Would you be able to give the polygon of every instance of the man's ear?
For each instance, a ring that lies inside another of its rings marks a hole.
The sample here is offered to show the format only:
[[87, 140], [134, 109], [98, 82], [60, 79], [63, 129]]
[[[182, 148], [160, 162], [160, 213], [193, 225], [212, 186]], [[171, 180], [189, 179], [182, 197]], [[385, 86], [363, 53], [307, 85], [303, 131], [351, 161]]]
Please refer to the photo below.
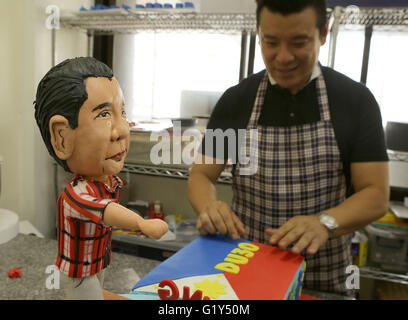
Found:
[[327, 37], [329, 32], [330, 22], [331, 21], [327, 20], [325, 25], [320, 35], [320, 39], [321, 45], [324, 45], [326, 42]]
[[74, 130], [70, 127], [69, 122], [64, 116], [58, 115], [54, 115], [49, 122], [49, 126], [51, 142], [55, 153], [60, 160], [65, 160], [69, 159], [73, 152], [74, 148]]

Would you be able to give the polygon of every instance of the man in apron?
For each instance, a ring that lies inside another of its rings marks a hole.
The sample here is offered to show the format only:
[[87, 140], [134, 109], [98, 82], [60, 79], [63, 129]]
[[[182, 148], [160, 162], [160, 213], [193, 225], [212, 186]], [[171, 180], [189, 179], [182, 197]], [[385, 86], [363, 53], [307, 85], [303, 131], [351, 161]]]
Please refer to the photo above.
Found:
[[[226, 91], [217, 104], [211, 116], [207, 129], [247, 129], [245, 152], [255, 160], [256, 170], [244, 171], [246, 167], [237, 161], [233, 171], [233, 198], [231, 208], [227, 203], [218, 200], [214, 185], [224, 168], [234, 146], [226, 146], [222, 165], [213, 150], [206, 149], [203, 141], [198, 159], [192, 168], [188, 184], [188, 197], [198, 216], [197, 228], [203, 235], [218, 232], [236, 238], [240, 236], [255, 241], [269, 243], [305, 256], [307, 263], [304, 284], [305, 288], [347, 295], [351, 293], [346, 286], [346, 267], [352, 264], [350, 250], [352, 232], [383, 216], [388, 208], [389, 189], [388, 180], [388, 158], [386, 152], [380, 112], [378, 105], [368, 89], [331, 69], [322, 67], [318, 63], [319, 48], [325, 43], [328, 30], [325, 1], [299, 0], [257, 0], [257, 19], [259, 40], [266, 70], [252, 76]], [[250, 130], [257, 133], [251, 137], [257, 141], [251, 141]]]

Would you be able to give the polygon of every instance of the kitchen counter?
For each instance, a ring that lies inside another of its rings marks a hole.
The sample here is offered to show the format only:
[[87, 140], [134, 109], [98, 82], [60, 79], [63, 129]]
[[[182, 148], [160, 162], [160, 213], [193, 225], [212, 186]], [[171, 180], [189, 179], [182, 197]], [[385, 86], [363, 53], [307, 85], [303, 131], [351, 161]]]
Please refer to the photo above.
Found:
[[[30, 235], [19, 234], [17, 237], [4, 244], [0, 245], [0, 300], [10, 299], [17, 300], [61, 300], [65, 298], [63, 290], [47, 289], [46, 284], [46, 279], [52, 275], [46, 273], [47, 267], [55, 263], [57, 252], [57, 241], [52, 239], [45, 239]], [[112, 262], [105, 272], [104, 289], [117, 294], [124, 294], [129, 293], [131, 289], [139, 279], [143, 277], [160, 263], [159, 261], [116, 252], [112, 252]], [[345, 298], [337, 295], [316, 292], [307, 290], [303, 290], [304, 293], [323, 299], [334, 300]], [[22, 278], [8, 278], [8, 271], [16, 267], [21, 267]]]
[[[46, 280], [51, 274], [46, 274], [46, 268], [55, 263], [57, 252], [57, 241], [52, 239], [45, 239], [30, 235], [19, 234], [12, 240], [0, 246], [0, 300], [8, 299], [27, 300], [61, 300], [65, 298], [63, 290], [46, 289]], [[153, 260], [120, 253], [112, 252], [112, 262], [105, 272], [104, 289], [114, 293], [121, 294], [129, 293], [138, 280], [144, 276], [160, 263], [160, 261]], [[8, 271], [16, 267], [21, 267], [22, 278], [8, 278]]]

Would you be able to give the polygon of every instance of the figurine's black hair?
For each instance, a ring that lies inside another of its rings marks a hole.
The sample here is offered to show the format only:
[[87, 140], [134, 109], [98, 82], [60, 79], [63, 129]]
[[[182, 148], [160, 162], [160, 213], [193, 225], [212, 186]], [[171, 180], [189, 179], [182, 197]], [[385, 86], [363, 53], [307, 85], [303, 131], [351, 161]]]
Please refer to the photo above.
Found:
[[269, 11], [282, 14], [283, 15], [287, 15], [300, 12], [309, 7], [313, 8], [316, 12], [317, 16], [317, 20], [316, 25], [321, 34], [326, 24], [327, 18], [327, 5], [325, 0], [255, 0], [257, 4], [256, 14], [257, 22], [257, 28], [259, 28], [260, 20], [260, 16], [261, 10], [265, 7], [267, 7]]
[[105, 77], [111, 80], [113, 76], [112, 70], [103, 63], [91, 57], [78, 57], [80, 58], [67, 59], [49, 70], [40, 82], [37, 89], [35, 104], [35, 118], [45, 144], [50, 154], [66, 171], [70, 171], [65, 161], [58, 158], [55, 153], [50, 139], [49, 122], [52, 116], [57, 115], [62, 115], [67, 119], [71, 128], [74, 129], [78, 126], [78, 120], [79, 110], [88, 97], [86, 90], [86, 85], [85, 80], [89, 77]]

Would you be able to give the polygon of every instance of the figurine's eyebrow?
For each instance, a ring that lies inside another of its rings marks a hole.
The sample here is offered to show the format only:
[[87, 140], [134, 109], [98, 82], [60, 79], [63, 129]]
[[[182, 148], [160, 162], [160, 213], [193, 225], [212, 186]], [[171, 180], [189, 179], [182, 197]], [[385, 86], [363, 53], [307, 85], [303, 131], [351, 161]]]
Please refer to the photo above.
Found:
[[104, 102], [106, 103], [103, 103], [99, 105], [94, 108], [93, 108], [92, 112], [102, 109], [106, 107], [112, 107], [112, 103], [108, 102]]

